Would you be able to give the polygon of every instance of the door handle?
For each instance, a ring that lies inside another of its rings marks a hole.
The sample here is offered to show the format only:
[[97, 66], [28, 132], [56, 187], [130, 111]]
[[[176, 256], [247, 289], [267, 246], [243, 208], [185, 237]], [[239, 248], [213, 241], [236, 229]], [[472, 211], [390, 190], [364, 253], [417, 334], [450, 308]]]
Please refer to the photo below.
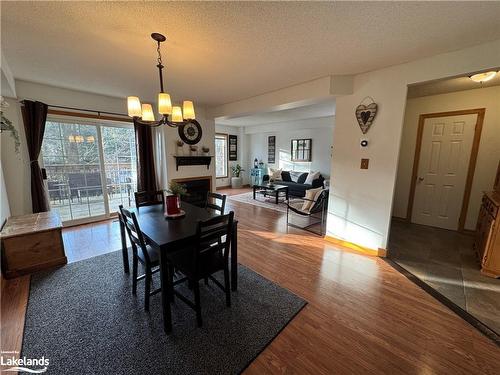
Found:
[[425, 179], [423, 177], [419, 177], [418, 180], [418, 182], [421, 182]]

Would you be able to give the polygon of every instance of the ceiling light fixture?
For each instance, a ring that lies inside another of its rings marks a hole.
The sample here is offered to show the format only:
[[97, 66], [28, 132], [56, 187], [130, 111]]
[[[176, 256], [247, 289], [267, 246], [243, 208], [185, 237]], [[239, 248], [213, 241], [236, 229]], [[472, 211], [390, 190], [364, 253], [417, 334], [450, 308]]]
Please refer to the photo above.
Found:
[[489, 71], [489, 72], [480, 73], [469, 76], [470, 79], [475, 82], [480, 83], [486, 82], [492, 79], [496, 76], [497, 72], [493, 71]]
[[[164, 92], [163, 73], [162, 74], [163, 67], [160, 46], [166, 39], [164, 35], [157, 33], [152, 33], [151, 36], [157, 43], [158, 62], [157, 67], [159, 72], [160, 92], [158, 95], [158, 111], [162, 117], [159, 121], [155, 121], [154, 113], [151, 104], [141, 104], [139, 97], [131, 96], [127, 97], [128, 116], [132, 117], [136, 122], [147, 125], [154, 126], [167, 125], [173, 127], [179, 127], [191, 123], [196, 123], [195, 116], [194, 105], [192, 101], [183, 101], [183, 109], [179, 106], [172, 106], [170, 95]], [[168, 118], [171, 114], [171, 119]]]

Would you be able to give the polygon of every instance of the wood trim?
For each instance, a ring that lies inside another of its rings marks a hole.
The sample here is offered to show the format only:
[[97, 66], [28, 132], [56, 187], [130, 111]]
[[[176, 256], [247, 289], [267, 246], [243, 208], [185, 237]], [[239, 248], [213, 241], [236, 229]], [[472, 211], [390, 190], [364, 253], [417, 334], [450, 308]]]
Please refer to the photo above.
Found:
[[406, 222], [411, 222], [412, 211], [413, 209], [420, 154], [421, 152], [421, 145], [425, 120], [429, 118], [433, 118], [464, 115], [473, 114], [477, 114], [477, 117], [469, 163], [463, 200], [459, 220], [458, 231], [463, 232], [470, 198], [472, 185], [477, 159], [483, 123], [486, 109], [484, 107], [475, 109], [452, 111], [422, 114], [419, 117], [416, 144], [413, 164], [412, 177], [408, 202]]
[[95, 114], [78, 112], [64, 111], [59, 110], [49, 109], [47, 114], [53, 115], [57, 115], [75, 117], [96, 119], [113, 121], [128, 122], [133, 122], [132, 118], [127, 117], [123, 117], [107, 115]]
[[379, 248], [377, 249], [373, 249], [366, 247], [347, 241], [339, 239], [335, 237], [329, 235], [325, 235], [324, 238], [326, 241], [340, 246], [366, 255], [382, 257], [386, 257], [387, 253], [386, 249]]

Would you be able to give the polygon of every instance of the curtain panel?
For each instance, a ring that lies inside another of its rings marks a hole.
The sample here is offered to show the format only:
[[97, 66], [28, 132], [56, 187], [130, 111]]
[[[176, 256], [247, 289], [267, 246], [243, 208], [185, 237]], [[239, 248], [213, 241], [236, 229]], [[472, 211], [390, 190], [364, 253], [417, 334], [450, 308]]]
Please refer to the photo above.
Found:
[[136, 140], [137, 168], [137, 192], [146, 191], [152, 191], [157, 190], [156, 176], [154, 156], [153, 128], [147, 125], [142, 125], [134, 121], [134, 125]]
[[38, 161], [42, 145], [48, 108], [46, 104], [36, 101], [24, 100], [21, 107], [28, 151], [29, 153], [31, 176], [31, 185], [32, 207], [34, 213], [49, 211], [49, 205], [44, 185], [42, 173]]

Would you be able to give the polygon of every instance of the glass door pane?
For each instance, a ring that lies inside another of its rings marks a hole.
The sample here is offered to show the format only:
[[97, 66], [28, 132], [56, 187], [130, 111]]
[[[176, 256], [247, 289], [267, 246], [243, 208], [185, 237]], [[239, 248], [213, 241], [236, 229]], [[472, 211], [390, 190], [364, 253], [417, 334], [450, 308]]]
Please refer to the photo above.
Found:
[[104, 163], [106, 178], [106, 187], [108, 191], [109, 212], [118, 212], [120, 204], [126, 207], [135, 206], [134, 193], [136, 191], [137, 181], [135, 139], [135, 133], [133, 128], [102, 126], [101, 131], [103, 146]]
[[58, 211], [63, 221], [87, 218], [106, 214], [106, 210], [103, 193], [99, 152], [97, 127], [93, 125], [85, 125], [74, 123], [63, 123], [52, 121], [47, 121], [42, 148], [42, 154], [44, 166], [47, 172], [47, 181], [50, 206], [52, 210]]

